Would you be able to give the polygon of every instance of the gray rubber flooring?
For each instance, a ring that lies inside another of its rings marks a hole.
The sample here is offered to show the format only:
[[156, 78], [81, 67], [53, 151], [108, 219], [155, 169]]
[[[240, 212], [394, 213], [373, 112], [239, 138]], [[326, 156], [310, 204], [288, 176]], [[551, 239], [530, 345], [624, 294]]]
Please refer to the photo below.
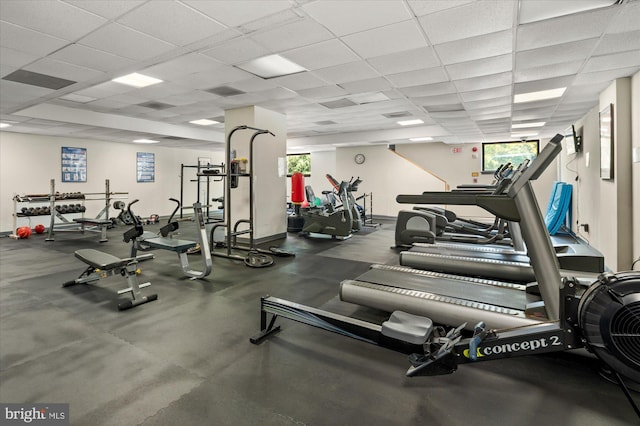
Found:
[[[581, 353], [562, 353], [461, 366], [455, 374], [435, 377], [405, 378], [408, 362], [403, 355], [297, 323], [281, 321], [283, 331], [258, 346], [249, 343], [249, 337], [259, 331], [259, 299], [266, 294], [375, 321], [385, 314], [340, 302], [337, 297], [339, 281], [354, 278], [367, 270], [370, 263], [397, 264], [397, 253], [390, 249], [393, 244], [393, 224], [386, 223], [379, 229], [369, 229], [345, 241], [313, 240], [291, 235], [277, 244], [297, 253], [294, 258], [275, 258], [276, 265], [262, 269], [246, 268], [243, 263], [214, 257], [214, 271], [206, 280], [183, 279], [176, 254], [156, 250], [156, 259], [142, 263], [141, 280], [153, 283], [146, 291], [159, 294], [159, 300], [118, 313], [116, 290], [125, 287], [122, 277], [112, 277], [93, 284], [61, 288], [61, 284], [78, 276], [85, 266], [72, 255], [77, 248], [95, 248], [125, 258], [130, 248], [121, 241], [122, 226], [109, 231], [109, 242], [100, 244], [96, 234], [57, 233], [54, 243], [36, 235], [26, 240], [0, 239], [0, 403], [70, 403], [70, 424], [78, 425], [462, 425], [626, 425], [639, 423], [619, 388], [598, 377], [599, 361]], [[183, 222], [180, 239], [194, 238], [194, 226]]]

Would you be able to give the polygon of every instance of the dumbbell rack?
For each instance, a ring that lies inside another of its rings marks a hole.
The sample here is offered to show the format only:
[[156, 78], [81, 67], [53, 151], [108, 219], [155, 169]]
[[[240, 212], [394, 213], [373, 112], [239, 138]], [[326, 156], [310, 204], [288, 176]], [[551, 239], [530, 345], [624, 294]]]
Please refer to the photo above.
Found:
[[[55, 179], [50, 179], [50, 190], [48, 194], [14, 195], [13, 200], [14, 204], [13, 223], [13, 232], [9, 238], [18, 239], [16, 234], [18, 217], [27, 218], [49, 216], [50, 220], [46, 241], [54, 241], [54, 231], [85, 231], [84, 224], [70, 219], [65, 215], [74, 214], [81, 214], [80, 218], [85, 219], [85, 201], [104, 200], [105, 206], [92, 221], [109, 221], [109, 208], [113, 199], [127, 199], [128, 192], [111, 192], [109, 179], [105, 179], [105, 192], [95, 193], [60, 193], [55, 191]], [[38, 204], [47, 206], [35, 209], [36, 214], [25, 214], [20, 207], [25, 204]]]

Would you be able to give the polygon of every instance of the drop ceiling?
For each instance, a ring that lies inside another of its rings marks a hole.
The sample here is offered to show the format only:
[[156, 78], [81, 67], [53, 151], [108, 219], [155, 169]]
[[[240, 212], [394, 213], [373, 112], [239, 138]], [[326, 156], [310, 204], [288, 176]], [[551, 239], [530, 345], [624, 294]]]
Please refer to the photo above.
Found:
[[[189, 122], [201, 119], [224, 121], [225, 110], [254, 105], [287, 115], [289, 149], [315, 150], [341, 146], [408, 142], [408, 138], [427, 137], [447, 143], [513, 140], [512, 133], [524, 133], [527, 129], [512, 130], [513, 125], [544, 121], [546, 125], [532, 129], [541, 139], [562, 131], [598, 104], [599, 93], [617, 78], [630, 76], [640, 71], [640, 0], [621, 0], [615, 5], [579, 12], [567, 9], [581, 3], [594, 5], [604, 1], [375, 0], [368, 1], [288, 0], [234, 1], [1, 0], [0, 13], [0, 120], [12, 126], [1, 131], [83, 138], [125, 143], [142, 138], [158, 140], [160, 146], [217, 150], [224, 145], [224, 123], [201, 127]], [[307, 71], [265, 80], [237, 67], [241, 63], [275, 53], [304, 67]], [[514, 105], [514, 94], [567, 87], [561, 98]], [[142, 89], [114, 83], [112, 79], [135, 71], [164, 81]], [[402, 128], [397, 120], [420, 119], [424, 123]]]

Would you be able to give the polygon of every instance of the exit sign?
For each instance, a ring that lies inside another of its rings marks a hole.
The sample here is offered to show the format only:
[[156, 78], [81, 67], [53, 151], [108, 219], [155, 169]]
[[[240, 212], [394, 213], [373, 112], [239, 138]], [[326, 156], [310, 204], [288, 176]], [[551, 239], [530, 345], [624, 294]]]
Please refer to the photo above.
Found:
[[451, 149], [452, 153], [454, 154], [458, 154], [462, 152], [462, 147], [455, 147]]

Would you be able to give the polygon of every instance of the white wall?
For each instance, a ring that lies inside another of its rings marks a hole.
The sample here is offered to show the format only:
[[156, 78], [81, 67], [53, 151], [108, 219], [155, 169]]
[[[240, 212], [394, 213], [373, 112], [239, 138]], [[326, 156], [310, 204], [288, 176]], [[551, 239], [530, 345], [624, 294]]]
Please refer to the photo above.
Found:
[[[356, 196], [366, 193], [373, 193], [373, 215], [395, 217], [400, 210], [408, 209], [412, 206], [398, 204], [395, 200], [398, 194], [418, 194], [424, 191], [444, 191], [444, 183], [415, 165], [414, 165], [387, 149], [386, 145], [337, 148], [336, 153], [336, 173], [334, 177], [339, 180], [346, 180], [358, 175], [363, 181]], [[366, 159], [364, 164], [359, 165], [355, 163], [354, 158], [357, 153], [363, 153]]]
[[[631, 146], [640, 146], [640, 134], [638, 130], [640, 95], [640, 72], [632, 78], [616, 79], [600, 96], [600, 104], [575, 123], [578, 134], [582, 134], [583, 144], [583, 152], [568, 156], [563, 152], [560, 169], [565, 181], [574, 183], [574, 223], [588, 224], [588, 233], [583, 227], [576, 230], [604, 254], [606, 265], [615, 270], [626, 270], [630, 268], [632, 260], [640, 256], [640, 208], [640, 165], [631, 163]], [[614, 180], [604, 180], [600, 179], [600, 157], [599, 112], [610, 103], [614, 105]]]
[[[168, 201], [169, 196], [179, 200], [180, 190], [180, 163], [196, 165], [199, 157], [211, 158], [213, 163], [223, 163], [223, 152], [201, 151], [159, 147], [151, 145], [126, 144], [65, 137], [57, 137], [14, 133], [3, 131], [0, 135], [0, 232], [11, 232], [12, 224], [13, 204], [12, 199], [15, 194], [48, 194], [50, 186], [50, 179], [55, 179], [57, 192], [105, 192], [105, 179], [109, 179], [112, 192], [128, 192], [128, 200], [141, 199], [135, 209], [136, 214], [146, 217], [153, 213], [167, 216], [173, 210], [174, 204]], [[62, 146], [87, 148], [88, 174], [86, 183], [61, 183], [61, 149]], [[150, 152], [155, 154], [155, 183], [136, 183], [136, 152]], [[196, 183], [185, 182], [185, 205], [189, 205], [196, 201]], [[97, 215], [104, 206], [104, 201], [88, 201], [86, 216], [92, 217]], [[220, 191], [219, 183], [212, 183], [212, 196], [217, 196]], [[28, 225], [28, 219], [19, 218], [18, 225]], [[43, 216], [39, 223], [47, 224], [48, 216]], [[111, 208], [109, 215], [113, 216], [118, 214]]]

